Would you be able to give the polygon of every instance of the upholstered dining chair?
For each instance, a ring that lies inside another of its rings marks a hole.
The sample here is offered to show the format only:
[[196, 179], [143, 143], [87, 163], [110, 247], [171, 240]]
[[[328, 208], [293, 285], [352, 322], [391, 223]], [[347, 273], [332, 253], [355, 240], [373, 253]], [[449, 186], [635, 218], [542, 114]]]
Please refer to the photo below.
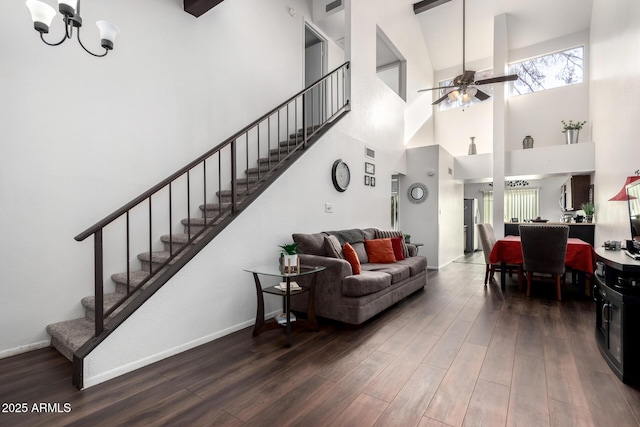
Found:
[[561, 301], [561, 279], [564, 275], [565, 269], [565, 260], [569, 230], [569, 226], [563, 225], [520, 225], [519, 230], [521, 238], [522, 251], [523, 255], [523, 268], [526, 273], [527, 281], [527, 287], [526, 296], [530, 297], [531, 284], [533, 277], [533, 273], [546, 275], [550, 275], [556, 286], [556, 296], [557, 300]]
[[[483, 251], [486, 267], [484, 282], [485, 287], [489, 281], [492, 280], [496, 271], [501, 271], [501, 264], [491, 264], [490, 257], [491, 252], [496, 242], [495, 234], [492, 225], [488, 223], [477, 224], [477, 227]], [[521, 282], [522, 272], [520, 266], [508, 265], [507, 269], [511, 275], [512, 270], [517, 268], [519, 289], [522, 284]]]

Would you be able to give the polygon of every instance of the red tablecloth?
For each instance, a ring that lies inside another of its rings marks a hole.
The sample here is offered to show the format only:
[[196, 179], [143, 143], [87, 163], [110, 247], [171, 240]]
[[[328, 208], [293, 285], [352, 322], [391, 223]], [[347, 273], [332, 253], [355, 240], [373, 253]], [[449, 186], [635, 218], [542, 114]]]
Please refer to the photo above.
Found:
[[[577, 238], [568, 238], [567, 249], [565, 260], [565, 265], [572, 269], [591, 274], [595, 271], [596, 253], [591, 245]], [[509, 235], [497, 241], [490, 255], [490, 260], [491, 264], [503, 262], [510, 264], [522, 264], [523, 260], [520, 236], [513, 236]]]

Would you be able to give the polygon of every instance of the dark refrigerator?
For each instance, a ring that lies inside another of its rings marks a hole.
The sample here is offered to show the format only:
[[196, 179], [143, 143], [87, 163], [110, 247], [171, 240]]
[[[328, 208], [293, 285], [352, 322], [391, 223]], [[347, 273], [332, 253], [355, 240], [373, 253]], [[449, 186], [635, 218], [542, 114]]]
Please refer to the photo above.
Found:
[[477, 229], [476, 225], [479, 219], [478, 199], [464, 199], [464, 223], [466, 232], [465, 235], [465, 245], [464, 252], [473, 252], [478, 250], [478, 242]]

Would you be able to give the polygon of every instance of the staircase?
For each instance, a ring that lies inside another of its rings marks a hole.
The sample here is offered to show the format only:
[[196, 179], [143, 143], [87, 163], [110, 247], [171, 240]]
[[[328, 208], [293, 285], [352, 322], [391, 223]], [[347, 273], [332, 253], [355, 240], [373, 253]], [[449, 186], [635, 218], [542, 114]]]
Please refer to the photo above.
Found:
[[[48, 325], [46, 329], [51, 337], [51, 345], [74, 363], [74, 384], [79, 388], [83, 387], [83, 359], [133, 313], [228, 225], [299, 158], [332, 126], [348, 112], [349, 102], [345, 95], [345, 84], [349, 64], [345, 63], [183, 168], [76, 237], [78, 241], [94, 236], [95, 281], [94, 295], [83, 298], [81, 302], [85, 312], [84, 317]], [[104, 259], [114, 253], [125, 259], [126, 270], [109, 276], [114, 286], [114, 292], [104, 292]], [[104, 248], [103, 233], [118, 233], [123, 226], [126, 230], [126, 241], [114, 248]], [[149, 225], [140, 239], [139, 224], [129, 227], [142, 216]], [[167, 227], [157, 226], [159, 216], [165, 215], [168, 210]], [[132, 249], [143, 246], [150, 250], [131, 256]], [[174, 222], [173, 212], [186, 214]], [[186, 199], [186, 203], [173, 202], [177, 199]], [[166, 232], [158, 235], [162, 227]]]

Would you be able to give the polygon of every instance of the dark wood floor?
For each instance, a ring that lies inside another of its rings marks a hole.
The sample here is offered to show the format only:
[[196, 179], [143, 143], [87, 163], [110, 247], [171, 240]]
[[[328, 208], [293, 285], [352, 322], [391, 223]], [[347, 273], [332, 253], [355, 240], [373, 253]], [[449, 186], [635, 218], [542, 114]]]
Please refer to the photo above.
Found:
[[[359, 328], [324, 322], [319, 333], [296, 331], [292, 348], [283, 347], [284, 335], [272, 330], [252, 339], [250, 328], [81, 392], [71, 385], [71, 364], [50, 348], [0, 360], [0, 426], [68, 426], [231, 425], [269, 426], [282, 425], [327, 426], [482, 426], [640, 426], [640, 388], [626, 386], [615, 377], [599, 354], [594, 339], [594, 305], [575, 289], [566, 288], [562, 303], [554, 302], [552, 288], [546, 294], [540, 286], [529, 300], [510, 282], [504, 295], [496, 283], [483, 287], [484, 266], [477, 253], [465, 262], [456, 262], [436, 272], [429, 272], [429, 286]], [[6, 413], [10, 403], [27, 403], [28, 413]], [[34, 412], [33, 404], [44, 403], [57, 412]]]

